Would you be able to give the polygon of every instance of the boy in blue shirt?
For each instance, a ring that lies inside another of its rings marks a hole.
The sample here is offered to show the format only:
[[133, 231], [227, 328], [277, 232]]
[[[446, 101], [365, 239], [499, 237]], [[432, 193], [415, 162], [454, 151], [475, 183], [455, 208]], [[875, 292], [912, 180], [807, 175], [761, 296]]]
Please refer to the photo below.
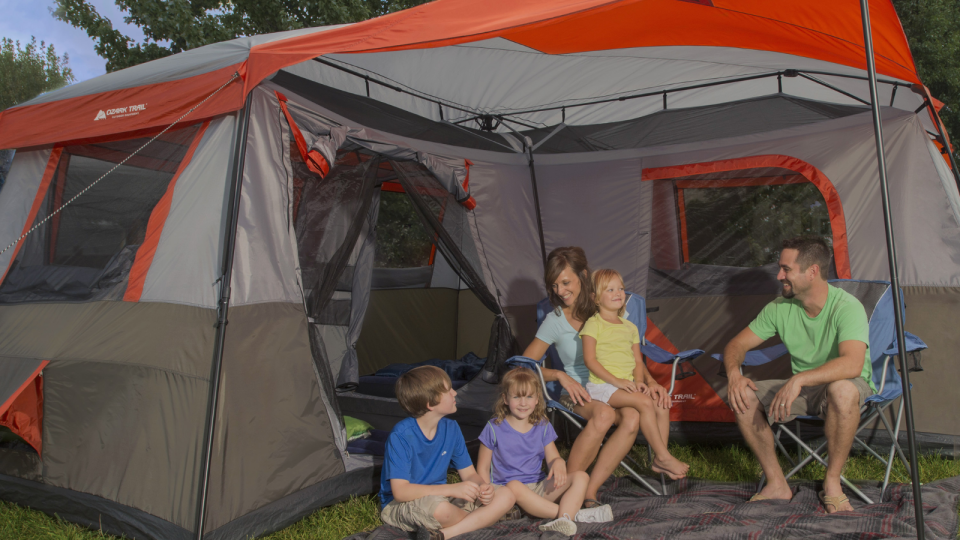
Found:
[[[381, 478], [380, 496], [382, 508], [381, 518], [385, 524], [410, 532], [417, 531], [417, 540], [444, 540], [491, 525], [512, 509], [515, 499], [511, 490], [497, 489], [482, 480], [469, 457], [464, 438], [457, 423], [446, 416], [456, 412], [455, 391], [447, 374], [435, 366], [422, 366], [407, 372], [398, 379], [395, 387], [398, 402], [411, 416], [396, 424], [387, 440]], [[446, 477], [451, 461], [462, 479], [461, 483], [447, 484]]]

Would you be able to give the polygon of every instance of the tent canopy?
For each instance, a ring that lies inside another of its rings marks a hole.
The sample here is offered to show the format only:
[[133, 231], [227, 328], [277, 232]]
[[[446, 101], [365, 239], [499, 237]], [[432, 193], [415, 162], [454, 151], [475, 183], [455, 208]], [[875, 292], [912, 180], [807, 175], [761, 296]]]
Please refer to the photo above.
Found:
[[[854, 95], [864, 94], [863, 85], [846, 77], [863, 77], [865, 64], [858, 6], [820, 0], [798, 3], [772, 3], [761, 0], [580, 0], [515, 2], [499, 0], [478, 5], [470, 0], [440, 0], [422, 6], [351, 25], [307, 29], [234, 40], [195, 49], [45, 94], [0, 116], [0, 147], [19, 148], [167, 126], [226, 83], [223, 89], [193, 112], [193, 120], [238, 110], [253, 87], [280, 69], [298, 65], [299, 70], [326, 70], [324, 84], [360, 93], [396, 93], [385, 101], [430, 118], [443, 119], [442, 103], [449, 121], [481, 114], [511, 115], [512, 119], [535, 127], [557, 123], [592, 124], [641, 116], [665, 108], [661, 97], [630, 97], [671, 90], [670, 106], [695, 106], [775, 93], [780, 90], [816, 100], [827, 94], [851, 104], [856, 102], [802, 76], [785, 83], [776, 75], [786, 69], [820, 73], [814, 77]], [[879, 74], [906, 86], [920, 81], [892, 3], [876, 0], [871, 5]], [[891, 84], [881, 87], [881, 97], [904, 109], [914, 110], [923, 99], [904, 90], [893, 97]], [[691, 86], [748, 78], [760, 78], [684, 91]], [[325, 64], [308, 61], [325, 55]], [[469, 64], [470, 70], [451, 69]]]

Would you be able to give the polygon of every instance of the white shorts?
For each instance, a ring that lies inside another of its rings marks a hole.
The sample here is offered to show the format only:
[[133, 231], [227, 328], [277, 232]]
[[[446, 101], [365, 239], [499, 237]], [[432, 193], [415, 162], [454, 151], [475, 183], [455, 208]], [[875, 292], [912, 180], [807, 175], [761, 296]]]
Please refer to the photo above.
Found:
[[619, 389], [614, 385], [607, 383], [595, 384], [597, 383], [587, 382], [585, 388], [592, 399], [600, 401], [604, 403], [608, 403], [611, 396]]

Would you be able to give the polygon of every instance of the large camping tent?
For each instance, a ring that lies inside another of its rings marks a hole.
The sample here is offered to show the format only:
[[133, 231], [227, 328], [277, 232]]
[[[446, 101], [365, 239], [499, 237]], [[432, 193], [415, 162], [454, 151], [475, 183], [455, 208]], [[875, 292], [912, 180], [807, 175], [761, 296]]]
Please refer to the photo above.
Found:
[[[306, 29], [215, 44], [72, 85], [1, 113], [0, 147], [18, 150], [0, 199], [0, 245], [25, 237], [0, 255], [1, 422], [24, 441], [0, 445], [0, 497], [136, 538], [189, 538], [204, 494], [207, 538], [232, 538], [274, 530], [325, 504], [375, 487], [372, 461], [345, 452], [342, 410], [377, 418], [400, 417], [394, 399], [358, 391], [376, 370], [433, 358], [487, 357], [483, 370], [460, 389], [462, 409], [483, 416], [503, 356], [533, 337], [536, 303], [544, 296], [542, 255], [558, 245], [583, 245], [593, 266], [620, 269], [628, 287], [659, 307], [647, 336], [666, 347], [718, 349], [777, 292], [770, 260], [778, 234], [809, 231], [832, 237], [838, 277], [888, 278], [859, 11], [854, 4], [745, 0], [440, 1], [354, 25]], [[960, 311], [960, 199], [931, 95], [921, 85], [892, 4], [871, 2], [896, 235], [908, 308], [907, 327], [931, 345], [924, 366], [936, 376], [915, 377], [917, 429], [945, 440], [960, 436], [960, 418], [950, 383], [960, 371], [950, 354], [960, 343], [949, 323]], [[678, 384], [675, 420], [728, 421], [716, 368], [706, 360]], [[399, 264], [377, 264], [384, 237], [401, 242], [409, 217], [425, 226], [426, 256]], [[212, 429], [208, 490], [202, 488], [207, 428]]]

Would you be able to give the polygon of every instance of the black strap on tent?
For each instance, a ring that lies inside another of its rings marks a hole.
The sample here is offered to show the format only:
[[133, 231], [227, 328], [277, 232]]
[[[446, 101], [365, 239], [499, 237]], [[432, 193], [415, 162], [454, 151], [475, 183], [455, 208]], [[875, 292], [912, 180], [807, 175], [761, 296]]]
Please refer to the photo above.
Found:
[[376, 156], [366, 162], [367, 168], [363, 175], [363, 184], [362, 199], [360, 204], [343, 241], [331, 259], [325, 266], [307, 303], [310, 316], [315, 318], [320, 316], [331, 300], [344, 270], [354, 249], [363, 226], [368, 216], [370, 207], [379, 183], [377, 177], [381, 157]]
[[[402, 187], [412, 202], [428, 231], [436, 234], [438, 248], [460, 277], [476, 295], [483, 305], [496, 315], [491, 331], [487, 359], [483, 369], [482, 378], [488, 382], [497, 382], [505, 366], [504, 362], [517, 348], [508, 324], [495, 297], [488, 289], [478, 270], [469, 261], [439, 219], [435, 216], [412, 178], [414, 171], [419, 165], [409, 162], [399, 162], [391, 160], [390, 163]], [[437, 189], [442, 190], [441, 186], [434, 180]]]

